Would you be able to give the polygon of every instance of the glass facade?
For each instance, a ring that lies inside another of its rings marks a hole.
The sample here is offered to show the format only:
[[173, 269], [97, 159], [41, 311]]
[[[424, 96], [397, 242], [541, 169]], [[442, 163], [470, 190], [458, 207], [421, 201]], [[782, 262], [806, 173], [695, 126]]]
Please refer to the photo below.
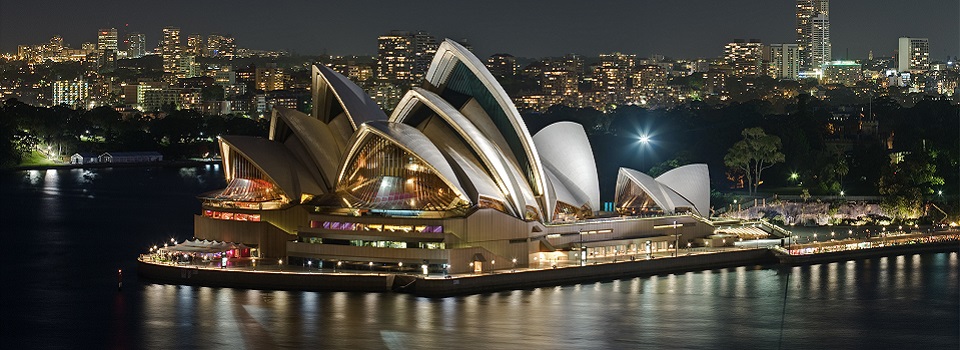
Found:
[[338, 192], [350, 206], [368, 209], [403, 209], [410, 210], [443, 211], [468, 208], [470, 204], [466, 202], [439, 177], [429, 164], [391, 141], [381, 137], [374, 135], [365, 140], [350, 160], [338, 185]]
[[258, 222], [261, 221], [261, 214], [251, 214], [241, 213], [225, 212], [210, 210], [203, 210], [203, 216], [208, 217], [215, 219], [225, 220]]
[[617, 196], [616, 201], [618, 210], [623, 214], [636, 215], [663, 215], [663, 209], [659, 207], [651, 196], [633, 181], [623, 181], [616, 190]]
[[338, 222], [328, 221], [321, 221], [313, 220], [309, 223], [311, 228], [320, 228], [330, 230], [358, 231], [414, 232], [437, 233], [443, 233], [443, 225], [398, 225], [371, 223]]
[[[524, 147], [524, 142], [517, 133], [517, 130], [504, 110], [499, 104], [491, 91], [484, 86], [482, 81], [464, 64], [458, 61], [454, 67], [447, 81], [446, 89], [465, 95], [473, 97], [488, 115], [504, 137], [510, 148], [510, 152], [516, 155], [518, 164], [529, 182], [531, 187], [537, 194], [542, 190], [536, 180], [538, 176], [533, 167], [532, 160], [528, 158], [528, 153]], [[441, 96], [447, 99], [446, 93]], [[454, 97], [447, 100], [456, 100]]]

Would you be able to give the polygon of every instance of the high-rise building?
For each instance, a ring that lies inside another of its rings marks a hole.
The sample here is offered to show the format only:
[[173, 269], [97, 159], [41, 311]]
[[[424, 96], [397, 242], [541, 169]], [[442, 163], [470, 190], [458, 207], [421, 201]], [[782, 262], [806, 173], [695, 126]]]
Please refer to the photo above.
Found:
[[207, 57], [215, 57], [233, 59], [236, 50], [236, 46], [234, 42], [234, 38], [230, 35], [212, 34], [207, 37], [207, 45], [205, 53]]
[[498, 53], [490, 56], [487, 60], [486, 66], [493, 75], [498, 78], [509, 78], [515, 76], [519, 69], [517, 62], [515, 57], [509, 54], [502, 53]]
[[435, 38], [428, 33], [420, 31], [413, 33], [405, 31], [393, 31], [378, 38], [378, 46], [377, 75], [379, 81], [392, 83], [404, 88], [418, 85], [423, 77], [438, 46]]
[[162, 57], [164, 72], [169, 73], [176, 73], [182, 50], [180, 46], [180, 29], [176, 27], [165, 27], [163, 30], [162, 40], [160, 44], [160, 49]]
[[286, 90], [286, 84], [287, 76], [282, 68], [278, 68], [275, 64], [272, 64], [267, 67], [256, 67], [255, 83], [256, 89], [265, 91]]
[[[801, 70], [807, 70], [819, 68], [819, 65], [830, 60], [831, 46], [829, 39], [829, 0], [797, 0], [796, 25], [796, 42], [798, 46]], [[819, 38], [819, 44], [816, 44], [821, 60], [816, 65], [813, 58], [814, 45]], [[814, 32], [819, 30], [818, 35]]]
[[631, 87], [630, 80], [634, 75], [636, 67], [636, 56], [634, 55], [616, 52], [609, 54], [599, 54], [600, 63], [594, 68], [592, 76], [593, 94], [590, 103], [593, 107], [604, 111], [608, 105], [627, 104], [632, 102]]
[[109, 50], [115, 52], [118, 50], [118, 36], [116, 28], [105, 28], [98, 31], [97, 49], [101, 51], [107, 51]]
[[832, 47], [830, 39], [830, 28], [829, 17], [823, 13], [818, 13], [811, 21], [811, 39], [809, 57], [810, 69], [818, 69], [824, 64], [832, 60]]
[[195, 33], [187, 36], [186, 44], [184, 52], [187, 55], [197, 56], [198, 57], [204, 55], [204, 50], [203, 39], [201, 35]]
[[378, 36], [377, 80], [382, 83], [407, 83], [411, 80], [413, 62], [410, 54], [412, 43], [410, 33], [405, 31], [391, 31], [389, 34]]
[[768, 49], [769, 51], [769, 58], [768, 75], [776, 79], [797, 80], [800, 70], [799, 49], [797, 44], [771, 44]]
[[663, 66], [654, 64], [645, 64], [639, 66], [633, 80], [633, 101], [638, 104], [645, 105], [653, 99], [653, 97], [666, 90], [667, 72]]
[[131, 33], [127, 35], [127, 58], [139, 58], [146, 55], [146, 48], [145, 35], [141, 33]]
[[898, 48], [898, 70], [902, 72], [911, 71], [923, 71], [929, 69], [929, 42], [928, 38], [920, 38], [900, 37]]
[[426, 32], [420, 31], [412, 34], [413, 38], [412, 43], [413, 53], [412, 51], [413, 58], [412, 77], [414, 81], [410, 82], [414, 85], [419, 85], [426, 73], [439, 46], [438, 42], [434, 36]]
[[190, 78], [198, 76], [198, 66], [195, 60], [195, 56], [186, 54], [179, 56], [177, 61], [175, 74], [177, 78], [183, 79], [184, 78]]
[[727, 65], [730, 66], [732, 75], [738, 77], [755, 76], [760, 75], [762, 71], [763, 53], [763, 45], [759, 40], [755, 39], [746, 40], [740, 39], [735, 39], [733, 43], [728, 43], [725, 47], [725, 52], [724, 59]]
[[83, 106], [89, 97], [90, 88], [88, 83], [86, 80], [78, 79], [76, 80], [62, 80], [53, 82], [52, 101], [52, 106], [65, 105], [75, 108]]
[[401, 94], [409, 88], [419, 85], [423, 78], [438, 46], [436, 39], [428, 33], [420, 31], [414, 33], [395, 30], [378, 37], [377, 75], [374, 100], [382, 106], [391, 106], [398, 102]]

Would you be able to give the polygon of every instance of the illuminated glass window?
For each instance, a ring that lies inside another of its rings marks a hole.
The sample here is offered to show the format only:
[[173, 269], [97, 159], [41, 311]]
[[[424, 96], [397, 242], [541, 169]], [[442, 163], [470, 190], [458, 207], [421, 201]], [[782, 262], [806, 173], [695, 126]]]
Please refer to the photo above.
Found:
[[350, 206], [371, 209], [399, 209], [441, 211], [462, 208], [469, 206], [464, 200], [443, 181], [427, 163], [389, 140], [377, 136], [373, 136], [366, 139], [350, 161], [338, 186], [338, 191]]
[[622, 213], [639, 214], [663, 214], [663, 210], [655, 202], [652, 197], [633, 181], [624, 181], [616, 191], [618, 195], [616, 201], [618, 208]]

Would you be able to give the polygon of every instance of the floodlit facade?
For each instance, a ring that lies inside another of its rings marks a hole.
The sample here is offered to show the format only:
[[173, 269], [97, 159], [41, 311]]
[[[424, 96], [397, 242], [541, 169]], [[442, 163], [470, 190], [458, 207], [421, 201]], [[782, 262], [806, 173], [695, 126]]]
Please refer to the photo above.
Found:
[[405, 93], [388, 117], [362, 89], [342, 75], [326, 67], [313, 67], [313, 112], [309, 115], [282, 107], [273, 110], [269, 138], [226, 136], [219, 138], [227, 188], [202, 195], [204, 211], [195, 218], [195, 236], [201, 239], [240, 242], [257, 248], [261, 257], [278, 257], [289, 262], [309, 260], [348, 268], [398, 271], [404, 266], [454, 273], [547, 264], [584, 258], [622, 255], [632, 251], [670, 249], [680, 233], [690, 240], [710, 234], [713, 228], [699, 215], [709, 212], [709, 185], [705, 165], [682, 167], [649, 181], [640, 173], [631, 170], [631, 178], [644, 179], [640, 191], [631, 189], [638, 197], [656, 185], [659, 192], [649, 195], [663, 209], [659, 216], [642, 217], [601, 212], [599, 182], [592, 148], [582, 126], [568, 121], [550, 125], [531, 136], [512, 101], [484, 64], [459, 43], [447, 39], [439, 45], [421, 85]]

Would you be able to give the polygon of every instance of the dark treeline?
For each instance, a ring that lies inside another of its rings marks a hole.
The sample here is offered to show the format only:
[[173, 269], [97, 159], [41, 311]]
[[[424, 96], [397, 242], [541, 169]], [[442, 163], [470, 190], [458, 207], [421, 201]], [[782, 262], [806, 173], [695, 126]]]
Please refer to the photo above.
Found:
[[[612, 200], [618, 168], [622, 166], [637, 169], [655, 176], [675, 167], [691, 163], [707, 163], [711, 172], [711, 188], [724, 192], [745, 188], [744, 174], [725, 165], [724, 160], [745, 129], [758, 127], [780, 139], [784, 161], [764, 171], [758, 190], [762, 193], [829, 195], [883, 195], [888, 207], [902, 212], [905, 217], [914, 216], [926, 199], [957, 198], [960, 188], [960, 109], [947, 101], [929, 98], [907, 107], [887, 98], [879, 98], [866, 105], [835, 105], [801, 94], [793, 103], [783, 107], [759, 100], [712, 106], [699, 101], [668, 109], [649, 109], [633, 106], [622, 106], [610, 112], [556, 106], [543, 113], [528, 113], [523, 116], [532, 134], [555, 121], [572, 121], [585, 125], [597, 159], [603, 200]], [[190, 110], [169, 109], [164, 117], [150, 118], [137, 114], [125, 116], [108, 106], [81, 111], [62, 107], [34, 107], [10, 98], [0, 108], [0, 165], [15, 166], [34, 149], [65, 157], [78, 152], [133, 151], [159, 150], [167, 159], [212, 156], [218, 153], [216, 137], [220, 135], [243, 135], [266, 136], [270, 121], [230, 116], [209, 116]], [[953, 210], [960, 209], [954, 200], [942, 204]], [[651, 137], [648, 143], [640, 143], [641, 134]]]
[[[922, 100], [911, 107], [903, 107], [891, 99], [879, 98], [869, 104], [839, 107], [802, 94], [781, 113], [768, 102], [757, 100], [718, 106], [695, 102], [671, 109], [650, 110], [633, 106], [622, 106], [610, 113], [556, 106], [543, 113], [525, 114], [531, 134], [556, 121], [574, 121], [582, 124], [590, 135], [599, 168], [602, 197], [612, 201], [614, 183], [619, 166], [634, 168], [655, 176], [677, 166], [692, 163], [706, 163], [710, 166], [712, 188], [725, 191], [744, 187], [742, 176], [724, 165], [724, 158], [734, 143], [742, 139], [741, 133], [744, 129], [757, 127], [780, 138], [785, 161], [765, 171], [759, 191], [767, 193], [798, 194], [805, 190], [814, 195], [883, 195], [899, 200], [903, 197], [916, 198], [938, 196], [941, 192], [955, 198], [960, 188], [960, 112], [957, 105], [933, 98]], [[641, 144], [640, 135], [649, 135], [650, 143]], [[918, 205], [915, 198], [910, 206]]]
[[159, 151], [168, 159], [210, 156], [218, 153], [216, 137], [222, 135], [239, 135], [266, 136], [269, 123], [267, 119], [257, 120], [243, 117], [203, 115], [193, 110], [170, 110], [163, 118], [149, 118], [139, 114], [125, 116], [110, 107], [100, 107], [89, 110], [74, 110], [63, 106], [49, 107], [36, 107], [22, 103], [15, 99], [8, 99], [0, 107], [0, 139], [3, 143], [0, 147], [0, 166], [16, 166], [33, 150], [48, 148], [51, 154], [69, 157], [72, 153], [85, 152], [99, 153], [109, 151]]

